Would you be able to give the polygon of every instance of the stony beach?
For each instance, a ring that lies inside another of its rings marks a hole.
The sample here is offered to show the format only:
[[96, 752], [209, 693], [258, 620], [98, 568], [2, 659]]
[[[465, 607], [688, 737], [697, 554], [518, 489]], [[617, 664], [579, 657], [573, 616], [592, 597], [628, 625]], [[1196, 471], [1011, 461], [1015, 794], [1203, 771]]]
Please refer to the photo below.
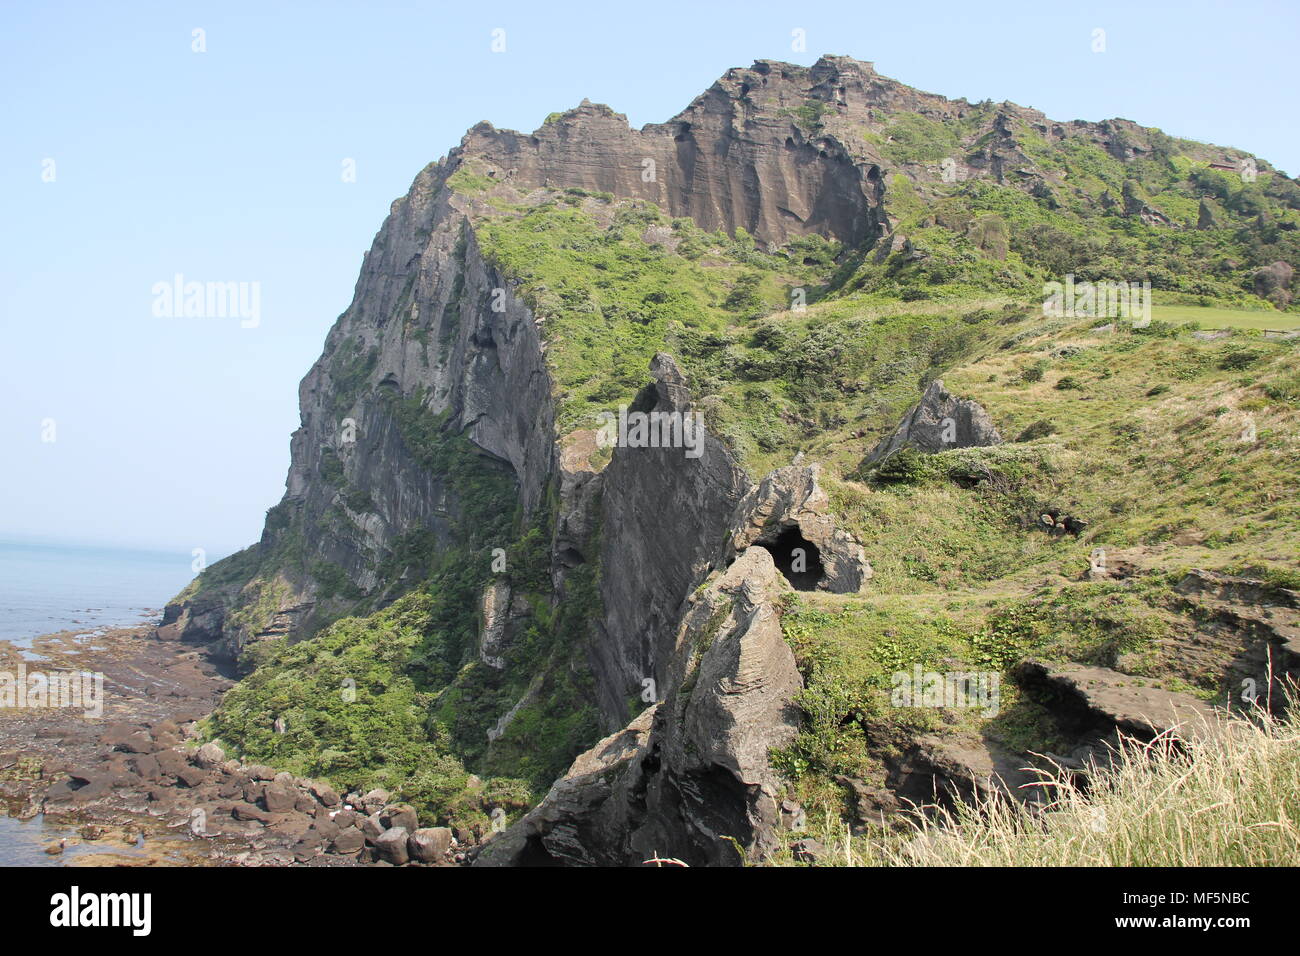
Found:
[[17, 820], [41, 820], [49, 857], [65, 856], [68, 865], [456, 865], [470, 861], [476, 851], [477, 835], [441, 827], [422, 827], [413, 808], [392, 802], [384, 791], [341, 795], [327, 784], [229, 758], [217, 745], [198, 743], [196, 723], [212, 711], [234, 678], [200, 648], [159, 638], [157, 629], [149, 626], [88, 633], [64, 632], [35, 639], [30, 650], [0, 643], [0, 675], [80, 673], [103, 674], [102, 712], [95, 717], [78, 707], [0, 707], [0, 813]]

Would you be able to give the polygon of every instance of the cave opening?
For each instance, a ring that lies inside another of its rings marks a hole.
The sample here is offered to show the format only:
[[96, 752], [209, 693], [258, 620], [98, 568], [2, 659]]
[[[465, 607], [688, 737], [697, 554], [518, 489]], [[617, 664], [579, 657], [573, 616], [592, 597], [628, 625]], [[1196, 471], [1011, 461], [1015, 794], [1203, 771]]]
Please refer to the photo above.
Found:
[[816, 589], [823, 576], [824, 571], [819, 550], [816, 545], [804, 538], [799, 528], [795, 525], [782, 530], [774, 540], [755, 542], [771, 553], [776, 566], [796, 590], [811, 591]]

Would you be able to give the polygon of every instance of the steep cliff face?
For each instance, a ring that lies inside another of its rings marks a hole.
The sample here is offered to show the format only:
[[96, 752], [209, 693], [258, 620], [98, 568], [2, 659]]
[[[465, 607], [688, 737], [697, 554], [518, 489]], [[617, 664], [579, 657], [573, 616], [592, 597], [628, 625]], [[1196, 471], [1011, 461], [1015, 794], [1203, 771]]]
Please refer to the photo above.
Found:
[[[418, 578], [420, 569], [409, 565], [402, 546], [418, 543], [445, 548], [464, 514], [456, 482], [422, 455], [420, 427], [466, 437], [489, 466], [496, 466], [517, 485], [519, 506], [528, 515], [537, 507], [554, 467], [551, 388], [536, 321], [505, 280], [484, 259], [459, 197], [446, 185], [447, 171], [435, 165], [423, 171], [406, 197], [395, 203], [365, 260], [351, 305], [331, 329], [322, 355], [300, 384], [301, 425], [291, 438], [291, 461], [284, 500], [269, 514], [265, 532], [250, 561], [255, 581], [280, 573], [285, 579], [272, 611], [297, 608], [303, 629], [366, 598], [381, 603]], [[228, 585], [215, 597], [190, 601], [185, 637], [195, 640], [227, 639], [235, 652], [266, 628], [264, 615], [245, 628], [218, 613], [222, 604], [237, 608], [247, 600]], [[233, 588], [247, 588], [247, 580], [235, 579]]]
[[[301, 426], [293, 435], [285, 499], [270, 513], [260, 545], [207, 578], [205, 591], [173, 606], [168, 617], [190, 641], [225, 640], [234, 653], [261, 634], [277, 634], [288, 622], [306, 634], [364, 599], [380, 604], [418, 578], [403, 556], [417, 538], [445, 548], [463, 514], [455, 485], [424, 462], [402, 425], [417, 412], [438, 418], [443, 432], [463, 435], [516, 482], [523, 513], [533, 513], [557, 469], [554, 391], [539, 318], [517, 294], [516, 285], [483, 258], [476, 223], [495, 212], [488, 200], [463, 189], [466, 176], [522, 195], [549, 188], [579, 188], [647, 199], [708, 229], [745, 229], [764, 242], [781, 243], [806, 233], [830, 236], [854, 245], [877, 235], [881, 185], [868, 155], [828, 134], [809, 139], [799, 117], [839, 108], [845, 124], [904, 86], [876, 77], [869, 64], [829, 57], [812, 69], [761, 61], [749, 70], [732, 70], [674, 120], [635, 131], [608, 108], [584, 104], [527, 135], [476, 126], [444, 162], [428, 166], [391, 210], [365, 259], [351, 304], [331, 329], [322, 355], [300, 385]], [[687, 546], [681, 562], [662, 556], [639, 568], [673, 581], [645, 586], [658, 597], [615, 595], [620, 584], [605, 583], [606, 605], [637, 605], [633, 620], [612, 621], [612, 629], [637, 635], [625, 661], [596, 659], [625, 685], [655, 673], [655, 647], [674, 625], [675, 602], [699, 579], [706, 550], [711, 558], [742, 485], [725, 455], [708, 454], [701, 489], [717, 485], [718, 496], [699, 490], [697, 516], [713, 516], [699, 529], [710, 545]], [[656, 548], [639, 510], [634, 466], [621, 464], [601, 511], [625, 561]], [[586, 558], [571, 533], [556, 551], [557, 582], [565, 566]], [[560, 530], [582, 524], [584, 508], [563, 508]], [[622, 710], [609, 691], [601, 698], [610, 720]], [[276, 588], [247, 586], [274, 577]]]
[[[889, 259], [889, 273], [932, 262], [933, 255], [892, 234], [904, 212], [943, 183], [989, 180], [1056, 204], [1067, 174], [1042, 151], [1068, 139], [1133, 166], [1168, 148], [1167, 137], [1123, 120], [1061, 124], [1013, 104], [974, 104], [922, 92], [878, 74], [869, 63], [827, 55], [810, 68], [766, 60], [728, 72], [673, 120], [635, 130], [609, 108], [585, 102], [528, 134], [477, 125], [445, 160], [428, 166], [392, 208], [363, 264], [352, 303], [331, 329], [321, 358], [304, 378], [300, 391], [302, 425], [294, 435], [285, 499], [270, 515], [257, 552], [219, 569], [168, 616], [190, 640], [229, 639], [233, 651], [266, 628], [313, 628], [367, 597], [380, 602], [411, 581], [403, 556], [418, 535], [445, 547], [461, 510], [454, 487], [420, 461], [401, 425], [419, 411], [439, 418], [442, 431], [463, 435], [516, 482], [525, 514], [537, 508], [558, 465], [556, 417], [556, 390], [541, 316], [482, 252], [481, 224], [573, 190], [647, 201], [706, 230], [745, 231], [770, 248], [806, 236], [822, 236]], [[961, 226], [997, 257], [999, 229], [981, 220]], [[1245, 154], [1179, 141], [1192, 155], [1236, 162]], [[558, 569], [585, 557], [572, 533], [555, 557]], [[248, 580], [283, 576], [273, 593], [242, 594]], [[232, 609], [254, 604], [258, 609], [227, 626]], [[648, 643], [636, 666], [621, 667], [626, 675], [649, 664]], [[583, 519], [569, 508], [561, 523]]]
[[[731, 514], [750, 481], [718, 438], [705, 434], [701, 456], [689, 459], [684, 448], [618, 448], [603, 474], [601, 580], [603, 615], [596, 625], [593, 654], [606, 724], [614, 727], [626, 722], [626, 695], [667, 684], [673, 637], [677, 630], [681, 604], [718, 562], [718, 545], [730, 529]], [[669, 357], [661, 355], [654, 362], [655, 383], [643, 390], [631, 411], [649, 414], [689, 416], [694, 410], [682, 374]]]
[[873, 236], [877, 230], [881, 187], [878, 172], [850, 144], [791, 123], [791, 117], [832, 108], [838, 95], [841, 105], [864, 109], [873, 77], [870, 65], [848, 60], [825, 60], [814, 70], [761, 60], [748, 70], [732, 70], [669, 122], [632, 130], [623, 115], [587, 102], [528, 135], [479, 124], [467, 136], [460, 156], [487, 164], [491, 176], [560, 188], [575, 187], [655, 202], [672, 215], [690, 217], [705, 230], [744, 228], [763, 242], [781, 244], [795, 236], [817, 233], [854, 245]]
[[625, 865], [659, 857], [679, 860], [690, 865], [734, 865], [773, 850], [781, 827], [784, 785], [769, 763], [769, 750], [787, 745], [797, 732], [799, 717], [792, 698], [804, 685], [780, 627], [781, 596], [791, 588], [764, 548], [750, 549], [688, 601], [663, 668], [669, 689], [665, 697], [580, 757], [544, 800], [482, 854], [477, 865]]

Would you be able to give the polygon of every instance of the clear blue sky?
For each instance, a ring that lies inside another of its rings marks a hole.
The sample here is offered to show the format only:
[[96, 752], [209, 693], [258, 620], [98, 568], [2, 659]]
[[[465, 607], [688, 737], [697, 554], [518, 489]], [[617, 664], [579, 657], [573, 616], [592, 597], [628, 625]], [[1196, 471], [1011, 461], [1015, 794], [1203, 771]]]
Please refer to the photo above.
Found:
[[[1300, 125], [1293, 120], [1299, 14], [1286, 3], [713, 3], [33, 3], [7, 0], [0, 14], [0, 337], [4, 359], [0, 381], [0, 535], [43, 535], [78, 541], [205, 549], [214, 557], [257, 539], [264, 511], [282, 495], [290, 432], [297, 426], [297, 383], [319, 353], [327, 327], [348, 304], [362, 255], [390, 206], [424, 164], [443, 155], [479, 119], [526, 131], [586, 97], [626, 113], [634, 125], [666, 120], [728, 68], [766, 57], [808, 64], [827, 51], [873, 61], [879, 71], [927, 91], [1034, 106], [1058, 120], [1124, 117], [1177, 134], [1250, 150], [1293, 174], [1300, 169]], [[237, 319], [156, 318], [151, 288], [178, 273], [189, 279], [261, 283], [261, 324], [243, 329]], [[191, 52], [193, 29], [205, 30], [206, 53]], [[1106, 30], [1106, 52], [1092, 53], [1093, 29]], [[806, 53], [790, 49], [795, 28], [806, 30]], [[495, 28], [505, 29], [506, 52], [490, 50]], [[341, 181], [346, 158], [356, 162], [356, 183]], [[55, 442], [41, 441], [44, 419], [55, 421]], [[54, 182], [41, 180], [46, 159], [54, 159]]]

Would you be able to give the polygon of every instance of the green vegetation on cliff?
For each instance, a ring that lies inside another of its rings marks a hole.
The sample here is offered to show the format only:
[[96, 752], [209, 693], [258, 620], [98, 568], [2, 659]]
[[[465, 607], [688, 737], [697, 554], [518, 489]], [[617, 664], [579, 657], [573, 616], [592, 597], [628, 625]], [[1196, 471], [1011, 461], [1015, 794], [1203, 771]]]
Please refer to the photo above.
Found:
[[700, 231], [687, 220], [667, 220], [652, 206], [635, 202], [606, 203], [572, 198], [581, 208], [548, 202], [519, 214], [493, 217], [478, 227], [486, 255], [515, 280], [544, 324], [548, 362], [556, 382], [560, 433], [596, 424], [598, 413], [630, 402], [646, 381], [646, 369], [654, 353], [667, 350], [681, 363], [706, 422], [755, 474], [785, 461], [806, 444], [844, 426], [876, 430], [894, 422], [919, 386], [991, 335], [996, 321], [1015, 317], [999, 299], [972, 302], [964, 309], [862, 296], [815, 301], [831, 271], [836, 247], [817, 238], [803, 238], [771, 253], [760, 252], [743, 233], [735, 239]]
[[[880, 785], [887, 764], [925, 734], [972, 735], [1015, 753], [1065, 752], [1070, 737], [1041, 703], [1025, 697], [1008, 670], [1025, 657], [1115, 669], [1150, 687], [1186, 693], [1217, 703], [1239, 702], [1240, 686], [1227, 668], [1242, 639], [1206, 627], [1205, 609], [1176, 588], [1193, 567], [1244, 573], [1284, 587], [1300, 582], [1295, 542], [1300, 539], [1300, 409], [1294, 371], [1298, 343], [1244, 331], [1210, 340], [1173, 327], [1101, 332], [1096, 323], [1038, 319], [1022, 322], [943, 373], [944, 383], [955, 394], [977, 396], [1009, 442], [993, 447], [894, 456], [877, 466], [861, 465], [862, 445], [843, 445], [823, 462], [833, 474], [825, 480], [835, 516], [862, 541], [875, 573], [863, 595], [802, 594], [782, 623], [808, 684], [799, 701], [807, 717], [799, 738], [773, 759], [795, 782], [816, 835], [833, 839], [846, 809], [845, 776]], [[926, 672], [1001, 671], [1001, 710], [992, 718], [972, 710], [890, 707], [890, 675], [919, 666]], [[1042, 513], [1069, 514], [1087, 522], [1080, 535], [1049, 533], [1039, 521]], [[1099, 551], [1108, 575], [1089, 573]]]
[[[1289, 263], [1300, 263], [1300, 185], [1266, 166], [1245, 174], [1221, 168], [1228, 153], [1119, 122], [1106, 129], [1032, 126], [1021, 112], [983, 103], [954, 114], [889, 113], [854, 134], [878, 162], [886, 236], [855, 249], [813, 235], [766, 247], [744, 230], [708, 232], [649, 203], [576, 188], [519, 190], [472, 156], [446, 183], [470, 212], [454, 250], [456, 271], [435, 323], [419, 316], [413, 275], [392, 301], [402, 334], [445, 361], [464, 322], [466, 250], [473, 240], [534, 311], [554, 386], [557, 438], [596, 424], [599, 413], [633, 401], [656, 351], [678, 359], [705, 420], [755, 478], [797, 454], [820, 465], [835, 520], [861, 540], [875, 573], [860, 595], [801, 594], [787, 606], [782, 625], [805, 677], [802, 733], [774, 756], [821, 837], [835, 837], [852, 814], [849, 779], [885, 787], [888, 764], [926, 735], [977, 738], [1018, 753], [1062, 745], [1067, 736], [1046, 707], [1020, 692], [1009, 671], [1024, 656], [1113, 668], [1155, 686], [1222, 702], [1231, 691], [1222, 665], [1226, 652], [1184, 655], [1203, 621], [1177, 587], [1189, 568], [1238, 569], [1293, 587], [1300, 520], [1300, 380], [1294, 372], [1297, 342], [1260, 334], [1297, 325]], [[358, 789], [381, 785], [441, 820], [478, 820], [493, 805], [522, 810], [599, 734], [585, 644], [599, 606], [599, 566], [569, 569], [560, 594], [551, 580], [558, 488], [526, 519], [510, 472], [453, 429], [460, 410], [431, 414], [429, 393], [373, 396], [417, 464], [448, 488], [447, 533], [408, 528], [370, 568], [379, 583], [366, 593], [313, 549], [323, 532], [289, 501], [268, 513], [266, 543], [214, 565], [188, 593], [234, 589], [228, 624], [249, 635], [262, 629], [281, 603], [285, 582], [308, 581], [337, 620], [307, 640], [255, 643], [245, 661], [256, 668], [215, 713], [209, 730], [244, 756]], [[935, 378], [986, 407], [1006, 444], [867, 462], [866, 456]], [[1005, 679], [998, 715], [890, 706], [890, 676], [913, 667], [982, 669]], [[1066, 279], [1151, 283], [1157, 305], [1153, 324], [1043, 317], [1043, 284]], [[340, 417], [375, 385], [380, 350], [368, 339], [344, 337], [329, 357], [328, 412]], [[350, 486], [340, 456], [321, 449], [312, 478], [337, 494], [321, 521], [343, 536], [375, 505], [368, 490]], [[506, 585], [510, 638], [499, 661], [480, 646], [485, 588]], [[833, 104], [814, 99], [782, 112], [803, 137], [845, 134]], [[1042, 514], [1078, 517], [1078, 534], [1048, 533]], [[1098, 550], [1117, 573], [1089, 573]], [[1197, 327], [1238, 329], [1225, 337], [1195, 336]]]
[[1003, 144], [1024, 158], [1012, 182], [956, 176], [939, 181], [903, 164], [965, 161], [990, 137], [904, 113], [888, 131], [895, 141], [881, 147], [882, 155], [908, 172], [887, 172], [885, 205], [898, 219], [894, 234], [906, 238], [907, 246], [880, 260], [865, 251], [850, 259], [835, 283], [839, 291], [865, 290], [911, 299], [950, 299], [990, 293], [1037, 296], [1044, 281], [1063, 281], [1067, 273], [1088, 281], [1150, 282], [1158, 301], [1174, 304], [1241, 306], [1268, 309], [1290, 305], [1290, 290], [1275, 294], [1257, 275], [1274, 262], [1300, 263], [1300, 186], [1276, 171], [1249, 166], [1248, 175], [1210, 167], [1204, 146], [1145, 130], [1154, 147], [1130, 160], [1120, 160], [1083, 134], [1050, 141], [1019, 121]]
[[[385, 787], [436, 820], [484, 823], [491, 806], [520, 810], [598, 736], [584, 653], [594, 569], [581, 568], [568, 585], [569, 600], [553, 611], [549, 603], [549, 511], [544, 510], [525, 523], [516, 506], [513, 476], [448, 427], [447, 415], [431, 415], [420, 395], [388, 400], [407, 449], [428, 469], [451, 480], [458, 511], [451, 542], [440, 547], [420, 536], [408, 537], [390, 559], [389, 576], [403, 569], [416, 576], [408, 593], [383, 610], [340, 619], [309, 639], [291, 643], [284, 639], [255, 643], [247, 653], [252, 672], [228, 694], [209, 722], [208, 732], [246, 758], [331, 781], [343, 789]], [[482, 591], [494, 579], [510, 584], [532, 610], [526, 626], [505, 654], [510, 668], [501, 671], [479, 660]], [[491, 744], [486, 731], [520, 699], [514, 719]], [[487, 778], [484, 785], [466, 787], [472, 770]], [[534, 674], [547, 675], [536, 688], [529, 684]], [[285, 733], [274, 731], [276, 719], [284, 720]], [[496, 562], [497, 548], [504, 552], [504, 569]]]

